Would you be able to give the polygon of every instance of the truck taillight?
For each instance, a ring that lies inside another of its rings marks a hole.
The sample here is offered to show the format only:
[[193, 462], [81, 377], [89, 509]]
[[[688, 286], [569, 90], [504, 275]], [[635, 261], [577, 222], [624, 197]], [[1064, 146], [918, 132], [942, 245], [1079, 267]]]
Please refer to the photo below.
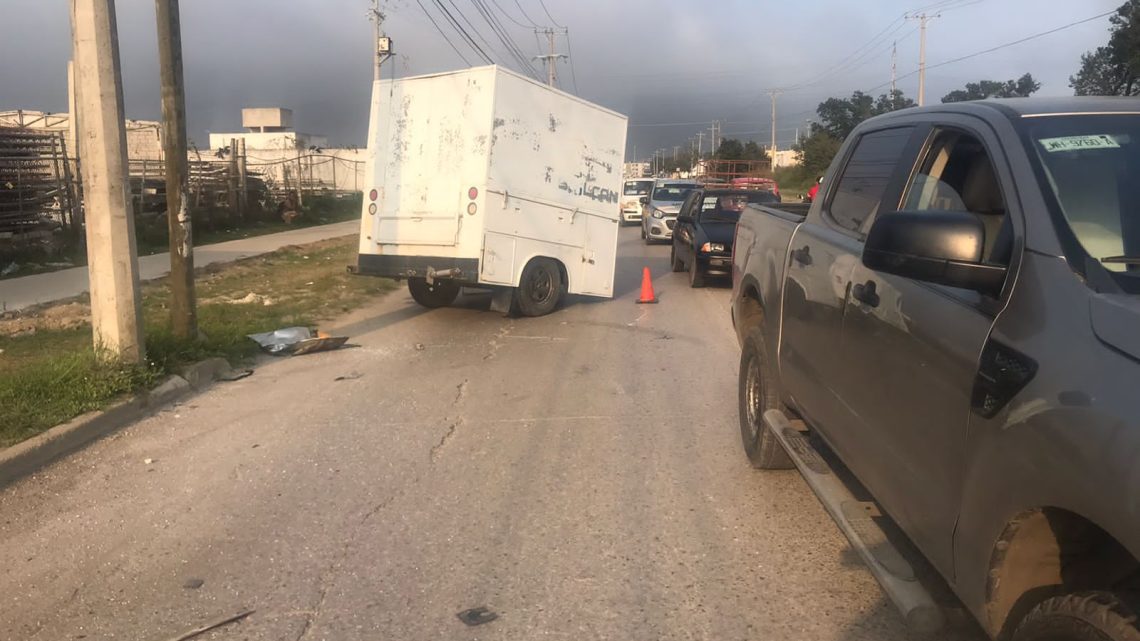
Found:
[[468, 196], [470, 200], [475, 200], [478, 196], [479, 192], [477, 188], [473, 186], [469, 188], [468, 192]]
[[372, 189], [369, 193], [369, 197], [370, 201], [376, 201], [378, 198], [378, 190], [376, 189]]

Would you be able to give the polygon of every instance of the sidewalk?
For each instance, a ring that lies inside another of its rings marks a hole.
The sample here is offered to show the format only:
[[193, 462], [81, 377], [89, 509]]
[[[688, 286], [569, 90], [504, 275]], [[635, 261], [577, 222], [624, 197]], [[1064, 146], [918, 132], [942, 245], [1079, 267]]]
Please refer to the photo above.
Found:
[[[359, 233], [360, 223], [356, 219], [333, 224], [297, 229], [279, 233], [235, 240], [195, 248], [195, 268], [211, 264], [229, 262], [274, 251], [286, 246], [302, 244]], [[85, 266], [75, 268], [0, 281], [0, 312], [19, 310], [36, 304], [68, 298], [87, 292], [89, 287], [88, 271]], [[139, 257], [140, 280], [149, 280], [162, 277], [169, 273], [169, 253]]]

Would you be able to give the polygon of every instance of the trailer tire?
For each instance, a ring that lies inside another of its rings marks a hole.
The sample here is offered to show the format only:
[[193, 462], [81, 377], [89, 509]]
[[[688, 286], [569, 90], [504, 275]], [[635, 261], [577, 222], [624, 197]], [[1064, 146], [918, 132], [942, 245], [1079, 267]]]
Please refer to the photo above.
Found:
[[421, 305], [430, 309], [440, 308], [451, 304], [457, 298], [461, 288], [456, 282], [449, 280], [438, 280], [429, 286], [425, 278], [408, 278], [408, 285], [409, 292], [414, 300]]
[[523, 316], [536, 317], [550, 313], [556, 308], [566, 290], [567, 283], [563, 282], [562, 271], [556, 261], [548, 258], [533, 258], [524, 268], [515, 294], [518, 310]]
[[741, 433], [745, 452], [753, 467], [760, 469], [789, 469], [793, 467], [793, 463], [776, 438], [763, 422], [763, 414], [769, 409], [783, 409], [777, 387], [777, 380], [772, 363], [768, 355], [760, 326], [756, 327], [746, 335], [742, 350], [739, 373], [738, 410]]
[[1118, 595], [1106, 592], [1086, 592], [1053, 597], [1039, 604], [1020, 621], [1013, 635], [1013, 641], [1140, 641], [1140, 632], [1137, 628], [1137, 616], [1140, 612], [1135, 595]]

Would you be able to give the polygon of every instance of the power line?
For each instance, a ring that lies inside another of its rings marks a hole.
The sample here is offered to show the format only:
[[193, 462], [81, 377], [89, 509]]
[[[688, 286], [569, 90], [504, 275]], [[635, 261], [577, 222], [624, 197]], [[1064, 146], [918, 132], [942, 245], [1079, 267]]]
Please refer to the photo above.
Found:
[[[491, 0], [496, 8], [513, 23], [525, 29], [529, 29], [538, 25], [532, 24], [525, 24], [517, 20], [499, 5], [498, 0]], [[525, 11], [524, 16], [525, 18]]]
[[570, 68], [571, 70], [571, 76], [575, 94], [579, 93], [576, 77], [576, 73], [574, 63], [574, 57], [571, 48], [568, 28], [566, 29], [565, 34], [567, 42], [567, 50]]
[[493, 60], [474, 40], [459, 22], [443, 4], [442, 0], [433, 0], [436, 7], [442, 11], [451, 25], [470, 47], [480, 55], [486, 63], [493, 64]]
[[[1013, 46], [1089, 22], [1115, 14], [1115, 9], [1091, 17], [1069, 23], [1055, 28], [983, 50], [925, 67], [928, 70], [948, 65]], [[906, 78], [918, 74], [918, 69], [903, 75], [898, 79]], [[888, 82], [869, 89], [868, 92], [872, 92], [891, 83]]]
[[540, 5], [547, 16], [550, 20], [554, 27], [561, 29], [566, 29], [563, 25], [558, 24], [554, 18], [545, 4], [544, 0], [539, 0]]
[[493, 32], [515, 60], [519, 62], [523, 71], [527, 72], [537, 79], [538, 73], [499, 20], [484, 0], [473, 0], [474, 6], [486, 22], [490, 25]]
[[432, 15], [427, 10], [420, 0], [415, 0], [425, 15], [437, 31], [454, 51], [468, 67], [472, 66], [470, 62], [459, 50], [452, 41], [443, 31]]
[[520, 3], [519, 0], [514, 0], [515, 4], [519, 9], [522, 14], [526, 20], [530, 22], [533, 27], [540, 27], [541, 25], [532, 19]]

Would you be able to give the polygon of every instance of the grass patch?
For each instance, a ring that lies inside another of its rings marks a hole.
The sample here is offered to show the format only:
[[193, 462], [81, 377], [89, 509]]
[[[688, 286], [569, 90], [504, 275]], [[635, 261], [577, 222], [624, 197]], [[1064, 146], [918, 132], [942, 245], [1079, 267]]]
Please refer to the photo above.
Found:
[[201, 340], [185, 341], [173, 337], [169, 321], [169, 293], [164, 279], [143, 286], [143, 311], [147, 357], [145, 367], [101, 363], [93, 356], [90, 326], [85, 317], [61, 318], [57, 310], [66, 308], [72, 315], [89, 313], [89, 307], [73, 303], [40, 310], [30, 317], [0, 321], [0, 447], [11, 445], [85, 412], [98, 409], [131, 392], [143, 390], [180, 367], [207, 357], [222, 356], [236, 363], [254, 356], [259, 347], [245, 335], [294, 325], [312, 326], [361, 306], [396, 286], [392, 280], [347, 275], [345, 265], [356, 262], [358, 238], [351, 236], [281, 250], [239, 262], [200, 270], [196, 279]]

